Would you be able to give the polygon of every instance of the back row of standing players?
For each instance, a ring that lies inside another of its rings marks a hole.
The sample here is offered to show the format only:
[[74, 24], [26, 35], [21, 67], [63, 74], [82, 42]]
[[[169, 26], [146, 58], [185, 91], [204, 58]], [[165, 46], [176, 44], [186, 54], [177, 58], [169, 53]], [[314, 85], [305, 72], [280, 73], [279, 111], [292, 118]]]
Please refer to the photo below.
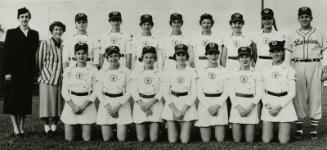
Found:
[[313, 130], [310, 132], [314, 137], [317, 133], [318, 120], [321, 119], [321, 106], [322, 82], [326, 77], [326, 60], [325, 49], [327, 44], [325, 40], [322, 32], [311, 26], [312, 16], [311, 8], [305, 7], [301, 7], [298, 11], [298, 20], [301, 27], [286, 36], [278, 32], [273, 11], [268, 8], [264, 9], [261, 13], [262, 17], [262, 32], [252, 40], [250, 37], [242, 34], [242, 28], [245, 22], [241, 13], [234, 13], [229, 22], [232, 29], [232, 34], [226, 38], [221, 40], [215, 35], [211, 31], [214, 21], [212, 15], [206, 13], [201, 16], [199, 22], [202, 28], [202, 33], [196, 36], [190, 40], [182, 34], [181, 28], [183, 24], [183, 19], [181, 14], [175, 13], [171, 14], [169, 22], [172, 29], [171, 33], [159, 40], [152, 36], [151, 31], [154, 23], [151, 15], [147, 14], [141, 16], [140, 21], [140, 26], [142, 30], [142, 35], [134, 38], [130, 35], [120, 31], [120, 26], [122, 23], [122, 18], [120, 12], [115, 11], [109, 13], [109, 22], [112, 26], [111, 30], [103, 34], [97, 40], [86, 32], [87, 24], [87, 16], [82, 13], [76, 14], [75, 19], [77, 33], [64, 41], [63, 57], [64, 67], [74, 67], [76, 62], [74, 60], [74, 45], [79, 42], [86, 43], [89, 47], [89, 53], [88, 64], [96, 66], [98, 68], [107, 68], [108, 64], [104, 57], [105, 51], [109, 46], [117, 46], [123, 57], [119, 60], [121, 65], [133, 70], [142, 69], [142, 65], [138, 60], [142, 55], [142, 48], [149, 46], [155, 47], [157, 56], [156, 68], [160, 70], [168, 70], [175, 66], [175, 61], [171, 59], [175, 52], [175, 46], [179, 44], [184, 44], [188, 46], [188, 52], [189, 56], [188, 65], [195, 68], [200, 75], [199, 70], [206, 67], [207, 61], [205, 54], [205, 46], [209, 43], [218, 43], [220, 52], [220, 65], [226, 67], [229, 71], [239, 69], [239, 64], [237, 55], [239, 47], [250, 47], [253, 55], [253, 66], [257, 71], [261, 71], [266, 66], [271, 65], [272, 59], [269, 55], [269, 41], [286, 41], [285, 63], [293, 66], [296, 72], [296, 94], [294, 104], [298, 119], [296, 123], [297, 129], [296, 136], [301, 137], [303, 133], [302, 126], [304, 117], [310, 117], [311, 121], [310, 124]]

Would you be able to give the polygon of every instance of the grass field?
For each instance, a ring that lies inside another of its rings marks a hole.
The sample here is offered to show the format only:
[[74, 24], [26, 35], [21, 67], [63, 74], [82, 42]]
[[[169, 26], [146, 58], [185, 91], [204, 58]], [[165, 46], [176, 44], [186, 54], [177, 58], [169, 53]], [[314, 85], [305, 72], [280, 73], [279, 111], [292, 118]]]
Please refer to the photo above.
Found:
[[[98, 126], [95, 127], [94, 136], [92, 142], [82, 142], [81, 140], [74, 142], [67, 142], [64, 140], [63, 125], [60, 124], [58, 135], [50, 138], [45, 136], [43, 133], [43, 127], [42, 122], [38, 117], [38, 98], [36, 95], [33, 99], [33, 114], [27, 117], [25, 129], [26, 135], [24, 138], [15, 138], [11, 137], [12, 132], [12, 128], [9, 116], [0, 114], [0, 150], [11, 149], [29, 149], [33, 150], [56, 149], [128, 149], [154, 149], [158, 150], [165, 149], [183, 149], [192, 150], [198, 149], [202, 150], [213, 149], [239, 149], [243, 150], [248, 149], [266, 149], [282, 149], [311, 150], [316, 149], [327, 150], [327, 116], [326, 118], [327, 106], [327, 88], [324, 89], [323, 106], [323, 116], [324, 116], [319, 125], [319, 140], [310, 140], [307, 131], [305, 134], [305, 138], [300, 141], [292, 140], [291, 143], [286, 145], [278, 144], [276, 140], [271, 144], [264, 144], [260, 142], [260, 138], [258, 135], [255, 144], [237, 143], [232, 142], [231, 137], [228, 135], [226, 142], [218, 143], [214, 141], [207, 143], [202, 143], [199, 137], [198, 130], [195, 128], [191, 143], [189, 144], [169, 144], [165, 135], [161, 135], [161, 140], [155, 143], [147, 142], [136, 142], [135, 134], [131, 133], [128, 142], [102, 142], [100, 131]], [[0, 101], [0, 111], [2, 113], [3, 101]], [[308, 122], [306, 122], [305, 129], [308, 129]]]

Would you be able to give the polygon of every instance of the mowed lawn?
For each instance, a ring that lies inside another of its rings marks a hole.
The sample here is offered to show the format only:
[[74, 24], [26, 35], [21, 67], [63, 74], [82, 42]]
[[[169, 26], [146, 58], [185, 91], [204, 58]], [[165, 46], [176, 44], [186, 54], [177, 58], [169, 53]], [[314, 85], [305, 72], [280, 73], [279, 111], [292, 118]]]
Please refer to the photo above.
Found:
[[[24, 138], [15, 138], [11, 137], [12, 131], [12, 126], [8, 115], [0, 114], [0, 150], [11, 149], [29, 149], [33, 150], [42, 149], [94, 149], [154, 149], [158, 150], [163, 149], [187, 149], [185, 150], [199, 149], [203, 150], [210, 149], [252, 149], [288, 149], [305, 150], [322, 149], [327, 149], [327, 109], [327, 88], [324, 89], [323, 104], [323, 118], [319, 125], [319, 140], [310, 140], [308, 133], [308, 121], [306, 122], [305, 127], [306, 131], [304, 140], [298, 141], [292, 139], [291, 144], [278, 144], [276, 139], [272, 144], [262, 144], [260, 138], [260, 134], [257, 135], [256, 141], [254, 144], [238, 143], [233, 143], [230, 135], [227, 136], [226, 142], [218, 143], [214, 141], [207, 143], [201, 143], [200, 137], [198, 129], [194, 129], [193, 132], [192, 141], [188, 144], [168, 144], [165, 133], [161, 134], [160, 141], [155, 143], [147, 142], [137, 142], [136, 140], [135, 133], [131, 132], [129, 134], [129, 142], [103, 142], [101, 139], [101, 134], [99, 126], [95, 126], [93, 140], [90, 142], [84, 142], [80, 140], [73, 142], [66, 142], [64, 139], [63, 124], [60, 124], [58, 136], [50, 137], [46, 137], [43, 132], [43, 122], [38, 117], [38, 105], [39, 99], [36, 95], [33, 100], [33, 114], [27, 117], [25, 129], [26, 135]], [[3, 101], [0, 101], [0, 111], [2, 113]], [[294, 124], [293, 126], [293, 134], [294, 132]]]

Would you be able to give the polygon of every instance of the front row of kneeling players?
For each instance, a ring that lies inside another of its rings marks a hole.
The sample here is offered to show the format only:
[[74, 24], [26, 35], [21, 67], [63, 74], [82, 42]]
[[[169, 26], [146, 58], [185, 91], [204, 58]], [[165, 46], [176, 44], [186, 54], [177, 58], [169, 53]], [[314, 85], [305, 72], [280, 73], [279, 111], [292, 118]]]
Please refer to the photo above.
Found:
[[[192, 124], [195, 120], [195, 126], [199, 127], [202, 140], [206, 143], [210, 141], [212, 130], [217, 141], [224, 141], [225, 135], [225, 127], [229, 121], [232, 125], [232, 132], [234, 141], [239, 142], [245, 136], [246, 141], [252, 143], [255, 136], [255, 125], [259, 123], [259, 118], [263, 121], [262, 141], [268, 143], [273, 139], [275, 123], [279, 126], [278, 138], [281, 143], [286, 143], [290, 141], [291, 122], [298, 120], [291, 100], [295, 95], [295, 71], [289, 66], [284, 63], [284, 41], [272, 41], [269, 45], [273, 63], [261, 72], [255, 72], [252, 66], [252, 50], [247, 47], [238, 48], [238, 57], [240, 68], [231, 72], [219, 65], [219, 51], [217, 43], [208, 43], [205, 48], [208, 62], [206, 67], [196, 71], [187, 65], [188, 57], [187, 46], [182, 44], [175, 45], [175, 54], [172, 59], [176, 61], [176, 66], [162, 72], [154, 67], [156, 60], [156, 48], [144, 46], [140, 60], [144, 64], [144, 68], [131, 72], [125, 67], [119, 64], [120, 52], [118, 46], [111, 46], [106, 49], [105, 56], [108, 62], [108, 67], [98, 71], [93, 67], [86, 65], [88, 48], [85, 43], [79, 43], [75, 45], [75, 56], [78, 62], [76, 66], [65, 70], [62, 90], [62, 94], [66, 102], [61, 118], [65, 125], [65, 138], [69, 141], [73, 140], [75, 136], [74, 128], [77, 123], [81, 125], [83, 140], [87, 141], [91, 140], [91, 125], [95, 123], [101, 126], [104, 141], [112, 141], [114, 125], [117, 130], [117, 137], [119, 141], [125, 141], [127, 137], [127, 124], [136, 123], [136, 130], [138, 141], [144, 141], [148, 136], [151, 141], [157, 141], [160, 123], [165, 119], [169, 143], [175, 143], [180, 137], [181, 143], [188, 143], [191, 135]], [[229, 96], [232, 104], [229, 118], [226, 101]], [[100, 101], [98, 113], [93, 102], [97, 96]], [[263, 104], [261, 119], [259, 115], [258, 103], [261, 99]], [[133, 110], [129, 100], [132, 96], [134, 101]], [[199, 101], [198, 108], [194, 105], [197, 97]]]

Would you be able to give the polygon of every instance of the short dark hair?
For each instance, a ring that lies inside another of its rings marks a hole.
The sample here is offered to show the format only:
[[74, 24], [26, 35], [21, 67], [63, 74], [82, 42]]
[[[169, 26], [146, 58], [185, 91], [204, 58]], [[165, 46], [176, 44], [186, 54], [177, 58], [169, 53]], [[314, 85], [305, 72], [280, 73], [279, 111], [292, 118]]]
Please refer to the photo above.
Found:
[[57, 26], [61, 28], [62, 28], [63, 32], [65, 32], [66, 28], [64, 24], [63, 23], [59, 21], [56, 21], [52, 23], [51, 24], [49, 27], [49, 31], [52, 32], [55, 26]]
[[199, 24], [201, 25], [203, 20], [206, 19], [210, 20], [212, 24], [213, 25], [214, 25], [214, 21], [212, 15], [207, 13], [205, 13], [200, 16]]
[[[186, 54], [186, 59], [189, 60], [189, 53], [188, 52], [184, 53]], [[176, 52], [173, 56], [173, 60], [176, 60]]]
[[17, 15], [17, 19], [19, 19], [19, 16], [22, 14], [29, 13], [29, 17], [31, 18], [31, 14], [29, 10], [25, 7], [21, 8], [19, 8], [18, 11]]

